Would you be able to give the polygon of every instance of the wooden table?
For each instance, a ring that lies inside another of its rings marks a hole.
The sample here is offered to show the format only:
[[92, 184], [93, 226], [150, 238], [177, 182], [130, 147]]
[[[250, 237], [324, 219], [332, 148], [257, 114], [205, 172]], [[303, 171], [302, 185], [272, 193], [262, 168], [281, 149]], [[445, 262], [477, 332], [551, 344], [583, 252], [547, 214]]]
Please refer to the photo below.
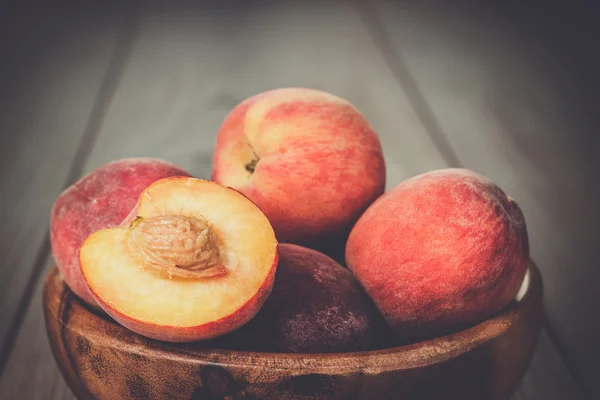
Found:
[[[600, 142], [585, 135], [596, 115], [585, 114], [585, 86], [575, 86], [570, 76], [577, 65], [558, 56], [570, 43], [554, 41], [554, 31], [539, 33], [540, 20], [509, 4], [497, 9], [470, 6], [376, 1], [334, 2], [247, 2], [213, 1], [156, 4], [112, 1], [28, 6], [29, 2], [7, 2], [0, 16], [0, 194], [0, 253], [3, 259], [0, 274], [0, 399], [73, 399], [51, 356], [43, 324], [40, 289], [43, 277], [54, 263], [49, 252], [48, 225], [50, 207], [60, 191], [85, 173], [112, 159], [133, 156], [156, 156], [177, 163], [199, 177], [209, 178], [215, 132], [230, 109], [243, 99], [264, 90], [286, 86], [306, 86], [330, 91], [354, 102], [381, 135], [388, 168], [388, 189], [410, 176], [444, 166], [465, 166], [489, 176], [521, 203], [529, 225], [532, 253], [543, 273], [547, 319], [535, 357], [514, 399], [532, 400], [577, 399], [600, 394], [596, 383], [600, 313], [584, 313], [599, 295], [592, 289], [600, 280], [593, 234], [600, 194], [592, 172], [600, 170], [594, 155]], [[548, 16], [545, 23], [559, 23]]]

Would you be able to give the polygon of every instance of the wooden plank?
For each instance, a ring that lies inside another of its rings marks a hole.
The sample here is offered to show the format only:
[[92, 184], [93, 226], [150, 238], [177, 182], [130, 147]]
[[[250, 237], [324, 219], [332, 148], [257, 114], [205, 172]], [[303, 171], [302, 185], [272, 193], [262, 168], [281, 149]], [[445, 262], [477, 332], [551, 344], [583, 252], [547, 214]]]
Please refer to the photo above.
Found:
[[526, 375], [517, 391], [513, 397], [513, 400], [562, 400], [566, 399], [583, 400], [584, 396], [579, 388], [570, 377], [546, 331], [544, 329], [541, 334], [538, 346]]
[[[16, 341], [0, 380], [0, 399], [55, 400], [71, 400], [76, 399], [63, 379], [52, 354], [46, 333], [43, 314], [42, 301], [42, 287], [44, 279], [40, 279], [37, 283], [33, 297], [22, 324]], [[54, 263], [52, 257], [48, 256], [45, 261], [43, 273], [44, 278]]]
[[[177, 163], [202, 177], [210, 176], [211, 155], [215, 134], [222, 120], [233, 106], [244, 98], [267, 89], [284, 86], [308, 86], [330, 91], [350, 99], [364, 112], [381, 135], [388, 152], [388, 186], [392, 186], [409, 176], [444, 165], [443, 159], [437, 152], [395, 81], [388, 67], [371, 43], [353, 10], [344, 6], [320, 5], [321, 11], [298, 4], [294, 5], [278, 5], [268, 13], [227, 13], [197, 7], [155, 10], [147, 16], [132, 55], [85, 168], [87, 172], [109, 160], [131, 156], [158, 156]], [[0, 396], [34, 399], [64, 399], [65, 387], [54, 364], [45, 336], [38, 288], [0, 383]], [[366, 53], [366, 59], [356, 59], [356, 50]], [[308, 35], [303, 34], [307, 25], [313, 27]]]
[[[109, 160], [122, 157], [146, 155], [161, 157], [180, 164], [198, 176], [209, 177], [213, 136], [229, 109], [244, 98], [260, 91], [280, 86], [309, 86], [331, 91], [351, 100], [362, 110], [382, 136], [388, 164], [388, 188], [407, 177], [446, 165], [444, 158], [428, 135], [381, 55], [372, 45], [358, 15], [346, 5], [320, 3], [309, 6], [300, 4], [277, 4], [267, 11], [244, 9], [234, 15], [217, 9], [202, 9], [197, 5], [188, 8], [172, 7], [168, 10], [153, 10], [146, 18], [138, 41], [84, 171], [88, 171]], [[0, 384], [0, 396], [39, 399], [65, 399], [65, 389], [45, 340], [38, 287]], [[551, 393], [575, 394], [549, 341], [543, 338], [517, 399], [559, 399]], [[534, 391], [542, 382], [548, 391]], [[550, 363], [555, 369], [533, 367]], [[36, 388], [31, 385], [32, 379], [40, 385]], [[32, 338], [29, 332], [38, 332]]]
[[[19, 398], [35, 400], [71, 400], [75, 399], [63, 379], [58, 370], [50, 349], [44, 328], [42, 303], [42, 281], [40, 281], [22, 326], [21, 331], [4, 373], [0, 380], [0, 398], [7, 399]], [[543, 331], [535, 354], [530, 367], [520, 387], [512, 400], [560, 400], [567, 399], [578, 400], [583, 398], [579, 390], [570, 379], [546, 333]], [[46, 261], [44, 271], [44, 277], [54, 263], [50, 256]]]
[[0, 218], [0, 252], [2, 259], [0, 270], [0, 315], [3, 322], [0, 326], [0, 372], [14, 334], [13, 326], [17, 326], [48, 249], [47, 232], [50, 208], [55, 198], [66, 184], [74, 161], [85, 149], [86, 128], [114, 49], [116, 34], [108, 14], [110, 7], [94, 6], [85, 0], [79, 6], [28, 2], [12, 4], [2, 16], [0, 27], [0, 108], [4, 111], [0, 122]]
[[[550, 324], [559, 339], [561, 352], [575, 378], [587, 379], [588, 392], [600, 372], [597, 360], [599, 353], [597, 338], [600, 334], [600, 315], [589, 308], [600, 299], [594, 285], [600, 280], [600, 271], [596, 266], [599, 247], [593, 242], [600, 217], [597, 212], [600, 191], [593, 176], [600, 168], [587, 135], [591, 121], [576, 111], [584, 98], [576, 89], [578, 82], [561, 73], [560, 54], [551, 53], [552, 47], [536, 46], [538, 39], [528, 34], [531, 12], [521, 7], [477, 7], [458, 2], [440, 4], [375, 1], [363, 9], [374, 36], [378, 36], [400, 80], [419, 89], [411, 99], [430, 110], [421, 113], [429, 118], [429, 127], [438, 128], [454, 153], [463, 165], [487, 175], [508, 191], [521, 204], [527, 219], [533, 258], [540, 264], [545, 282], [545, 302]], [[594, 393], [599, 394], [600, 385], [595, 384]]]
[[238, 4], [241, 9], [234, 13], [208, 6], [167, 7], [155, 10], [147, 19], [130, 63], [124, 74], [120, 88], [110, 108], [100, 136], [86, 166], [88, 171], [112, 159], [130, 156], [158, 156], [179, 164], [199, 176], [208, 178], [216, 132], [228, 112], [243, 99], [264, 90], [287, 86], [306, 86], [326, 90], [347, 98], [363, 111], [381, 135], [388, 159], [388, 186], [396, 184], [406, 177], [445, 165], [378, 52], [371, 44], [359, 19], [349, 6], [329, 4], [292, 5], [287, 4], [270, 4], [268, 11]]

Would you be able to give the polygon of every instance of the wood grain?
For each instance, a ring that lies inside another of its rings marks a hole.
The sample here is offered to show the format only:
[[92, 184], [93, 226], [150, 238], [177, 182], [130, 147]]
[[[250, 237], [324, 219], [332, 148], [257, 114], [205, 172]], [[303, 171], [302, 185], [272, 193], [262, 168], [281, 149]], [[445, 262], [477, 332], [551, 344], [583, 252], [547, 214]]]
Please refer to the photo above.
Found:
[[3, 14], [0, 29], [0, 104], [3, 111], [0, 121], [0, 193], [0, 252], [3, 262], [0, 268], [0, 341], [0, 371], [12, 336], [11, 329], [25, 311], [22, 306], [30, 295], [31, 281], [41, 268], [47, 249], [47, 231], [50, 207], [68, 180], [70, 171], [77, 154], [114, 49], [116, 34], [112, 27], [113, 22], [104, 8], [95, 7], [89, 2], [82, 2], [80, 7], [64, 7], [41, 4], [15, 4]]
[[512, 400], [582, 400], [586, 398], [579, 387], [574, 383], [559, 356], [545, 330], [542, 330], [537, 350], [532, 360], [526, 375], [514, 396]]
[[181, 399], [217, 397], [237, 399], [363, 399], [403, 397], [414, 399], [450, 398], [503, 400], [510, 397], [518, 385], [534, 352], [542, 322], [542, 288], [539, 272], [531, 265], [525, 281], [523, 295], [497, 316], [461, 332], [408, 346], [370, 352], [327, 354], [280, 354], [219, 350], [207, 347], [208, 343], [192, 344], [168, 344], [144, 338], [88, 310], [65, 285], [56, 268], [51, 271], [44, 287], [45, 318], [53, 352], [67, 381], [79, 399]]
[[600, 334], [600, 315], [588, 308], [599, 300], [595, 285], [600, 279], [600, 271], [596, 266], [599, 253], [594, 240], [600, 216], [596, 210], [600, 199], [600, 189], [593, 183], [600, 164], [593, 150], [591, 116], [582, 113], [586, 98], [576, 77], [570, 75], [564, 50], [553, 45], [542, 46], [534, 34], [549, 35], [551, 30], [570, 29], [559, 16], [563, 11], [555, 9], [554, 26], [545, 27], [536, 16], [539, 10], [526, 7], [497, 6], [488, 8], [463, 2], [443, 3], [417, 3], [373, 1], [374, 10], [364, 7], [365, 14], [371, 13], [372, 32], [382, 40], [390, 63], [403, 83], [416, 88], [417, 102], [427, 120], [425, 124], [432, 130], [440, 129], [440, 134], [463, 165], [489, 176], [514, 197], [522, 207], [527, 220], [533, 258], [541, 264], [546, 286], [546, 308], [551, 327], [566, 351], [562, 353], [575, 377], [588, 383], [587, 390], [600, 395], [596, 378], [600, 372], [597, 356], [600, 350], [597, 339]]
[[43, 311], [42, 290], [44, 279], [54, 264], [54, 260], [49, 256], [45, 263], [42, 279], [38, 282], [15, 343], [0, 379], [0, 399], [54, 400], [75, 400], [74, 396], [61, 375], [51, 351], [43, 321]]
[[[387, 152], [388, 186], [392, 186], [409, 176], [445, 165], [381, 56], [371, 43], [358, 17], [350, 6], [335, 5], [310, 6], [297, 4], [274, 4], [267, 10], [241, 6], [239, 13], [231, 14], [215, 6], [198, 4], [149, 10], [129, 61], [82, 174], [106, 162], [117, 158], [140, 155], [161, 157], [181, 165], [200, 177], [210, 177], [212, 148], [217, 129], [231, 108], [244, 98], [267, 89], [283, 86], [308, 86], [330, 91], [350, 99], [364, 112], [381, 135]], [[0, 384], [0, 395], [26, 394], [31, 399], [62, 398], [65, 388], [56, 370], [47, 344], [38, 335], [44, 331], [39, 292], [35, 293]], [[34, 375], [40, 386], [29, 385], [31, 365], [36, 365]], [[306, 36], [302, 34], [308, 24], [315, 29]], [[366, 54], [366, 58], [356, 59], [356, 50]]]
[[122, 83], [109, 109], [98, 140], [86, 166], [88, 171], [111, 159], [139, 155], [162, 157], [178, 164], [200, 177], [208, 177], [211, 168], [212, 150], [218, 128], [229, 111], [245, 98], [271, 88], [290, 86], [306, 86], [329, 91], [349, 99], [364, 113], [381, 135], [387, 158], [389, 187], [409, 176], [444, 165], [444, 161], [429, 138], [382, 57], [372, 45], [359, 18], [350, 6], [327, 2], [306, 4], [271, 2], [267, 8], [240, 5], [235, 13], [210, 5], [200, 4], [151, 10], [146, 18], [135, 49], [122, 78]]
[[[139, 155], [163, 157], [190, 169], [198, 176], [209, 177], [212, 146], [215, 132], [228, 111], [243, 98], [266, 89], [283, 86], [304, 85], [328, 90], [350, 99], [365, 113], [382, 137], [388, 165], [388, 188], [407, 177], [446, 165], [446, 160], [431, 138], [382, 55], [373, 45], [357, 13], [350, 7], [340, 3], [309, 5], [264, 2], [264, 8], [240, 5], [234, 14], [213, 4], [149, 10], [131, 58], [83, 172], [87, 172], [103, 163], [116, 158]], [[71, 398], [56, 368], [44, 336], [40, 291], [38, 286], [0, 383], [0, 398], [57, 399]], [[577, 389], [566, 373], [552, 345], [542, 332], [542, 339], [531, 366], [515, 399], [562, 399], [565, 393], [575, 396]], [[31, 375], [39, 385], [31, 385]]]
[[[21, 398], [35, 400], [71, 400], [75, 399], [58, 369], [50, 348], [44, 324], [42, 302], [42, 282], [40, 282], [22, 327], [22, 333], [19, 337], [5, 371], [0, 380], [0, 398]], [[568, 399], [579, 400], [583, 398], [578, 390], [569, 379], [560, 362], [556, 353], [544, 332], [542, 331], [538, 347], [525, 377], [512, 400], [559, 400]], [[53, 261], [50, 257], [46, 263], [44, 277], [48, 275], [53, 265]]]

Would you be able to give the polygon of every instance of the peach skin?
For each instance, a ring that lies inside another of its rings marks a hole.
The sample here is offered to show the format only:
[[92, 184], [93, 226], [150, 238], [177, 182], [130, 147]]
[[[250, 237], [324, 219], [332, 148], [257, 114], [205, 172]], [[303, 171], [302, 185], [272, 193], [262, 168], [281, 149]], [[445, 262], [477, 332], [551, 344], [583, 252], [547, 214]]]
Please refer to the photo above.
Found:
[[255, 95], [236, 106], [226, 118], [219, 131], [215, 146], [212, 179], [224, 185], [237, 189], [256, 203], [268, 217], [280, 242], [295, 243], [324, 251], [344, 241], [351, 228], [363, 211], [385, 190], [385, 165], [379, 138], [364, 116], [349, 102], [332, 94], [307, 88], [282, 88]]
[[261, 310], [251, 321], [222, 340], [222, 346], [226, 348], [250, 351], [293, 353], [321, 353], [363, 351], [383, 347], [388, 334], [388, 328], [369, 297], [364, 292], [351, 272], [321, 252], [294, 244], [279, 244], [279, 260], [273, 290]]
[[444, 169], [423, 174], [406, 180], [374, 202], [355, 225], [349, 237], [346, 249], [347, 264], [402, 342], [411, 342], [426, 339], [460, 330], [498, 313], [515, 297], [525, 275], [529, 258], [529, 246], [525, 219], [518, 205], [489, 179], [466, 169]]
[[166, 161], [152, 158], [129, 158], [114, 161], [101, 166], [70, 186], [58, 196], [52, 208], [50, 220], [50, 238], [52, 254], [58, 268], [68, 287], [84, 302], [96, 308], [98, 308], [88, 291], [81, 272], [78, 253], [81, 245], [85, 238], [95, 231], [119, 225], [135, 206], [140, 194], [145, 188], [158, 179], [173, 176], [189, 176], [188, 172]]

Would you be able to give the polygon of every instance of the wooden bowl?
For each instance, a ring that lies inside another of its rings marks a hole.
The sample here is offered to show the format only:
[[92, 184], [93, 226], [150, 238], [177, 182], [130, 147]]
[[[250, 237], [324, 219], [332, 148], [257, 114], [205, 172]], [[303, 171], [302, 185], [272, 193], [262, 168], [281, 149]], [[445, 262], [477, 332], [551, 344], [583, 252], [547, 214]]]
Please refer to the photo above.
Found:
[[542, 283], [538, 269], [531, 263], [519, 295], [500, 315], [458, 333], [415, 344], [378, 351], [334, 354], [282, 354], [233, 351], [206, 348], [206, 344], [170, 344], [147, 339], [129, 331], [111, 320], [88, 310], [64, 284], [56, 268], [49, 273], [44, 286], [44, 304], [47, 331], [53, 352], [64, 378], [79, 399], [249, 399], [366, 399], [370, 400], [415, 399], [508, 399], [517, 388], [533, 355], [541, 328], [542, 312]]

